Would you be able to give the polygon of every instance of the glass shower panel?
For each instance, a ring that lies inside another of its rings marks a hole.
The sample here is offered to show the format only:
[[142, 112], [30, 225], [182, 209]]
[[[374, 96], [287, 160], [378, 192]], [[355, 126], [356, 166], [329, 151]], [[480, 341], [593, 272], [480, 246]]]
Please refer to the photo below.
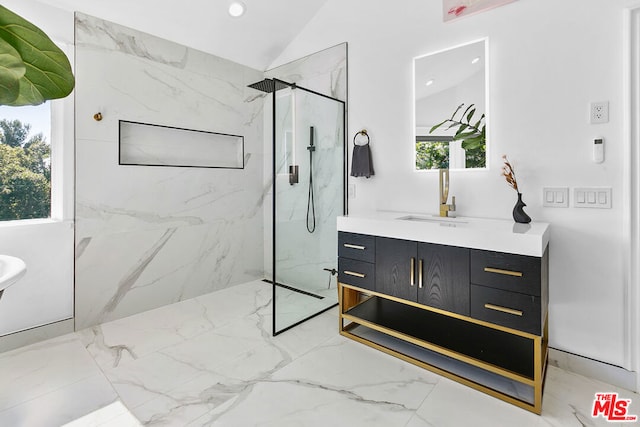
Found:
[[277, 90], [274, 94], [274, 268], [274, 333], [278, 333], [337, 304], [337, 276], [332, 274], [337, 268], [337, 242], [336, 217], [343, 214], [345, 210], [344, 194], [345, 182], [345, 120], [344, 103], [299, 87]]

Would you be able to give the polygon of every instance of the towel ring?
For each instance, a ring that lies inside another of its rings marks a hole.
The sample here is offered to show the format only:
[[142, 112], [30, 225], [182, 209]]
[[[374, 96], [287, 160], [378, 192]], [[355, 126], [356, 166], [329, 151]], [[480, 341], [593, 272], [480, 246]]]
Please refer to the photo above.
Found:
[[[353, 140], [354, 145], [363, 145], [361, 146], [367, 145], [370, 143], [370, 139], [368, 134], [366, 130], [364, 129], [355, 134]], [[368, 141], [364, 144], [357, 144], [356, 141], [358, 135], [362, 135], [366, 136], [367, 140]]]

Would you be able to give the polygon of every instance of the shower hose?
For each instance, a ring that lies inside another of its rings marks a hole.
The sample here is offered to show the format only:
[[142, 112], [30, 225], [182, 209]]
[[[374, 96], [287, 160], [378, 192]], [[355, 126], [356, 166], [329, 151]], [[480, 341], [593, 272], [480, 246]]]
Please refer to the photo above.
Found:
[[309, 233], [315, 232], [316, 224], [315, 205], [313, 183], [313, 152], [315, 151], [314, 142], [314, 129], [313, 125], [310, 129], [310, 144], [307, 148], [309, 151], [310, 156], [309, 165], [309, 187], [307, 208], [306, 223], [307, 229]]

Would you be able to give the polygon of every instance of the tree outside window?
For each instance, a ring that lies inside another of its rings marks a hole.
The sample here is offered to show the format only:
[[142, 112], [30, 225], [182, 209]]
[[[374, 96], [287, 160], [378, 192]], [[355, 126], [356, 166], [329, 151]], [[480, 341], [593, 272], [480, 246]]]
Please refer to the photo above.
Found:
[[[0, 220], [12, 220], [46, 218], [50, 216], [51, 206], [51, 179], [50, 146], [49, 142], [42, 132], [32, 133], [32, 125], [18, 119], [6, 118], [0, 118]], [[40, 106], [22, 108], [44, 108]]]

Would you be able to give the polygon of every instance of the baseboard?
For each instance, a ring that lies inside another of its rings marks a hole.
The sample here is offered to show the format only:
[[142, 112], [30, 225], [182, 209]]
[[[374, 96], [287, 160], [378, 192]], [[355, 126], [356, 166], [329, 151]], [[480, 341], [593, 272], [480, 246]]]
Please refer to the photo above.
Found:
[[14, 333], [0, 337], [0, 353], [45, 340], [66, 334], [74, 332], [74, 323], [73, 319], [67, 319], [62, 321], [57, 322], [26, 330]]
[[627, 370], [623, 368], [556, 349], [550, 348], [548, 363], [559, 368], [591, 378], [605, 382], [612, 385], [636, 392], [638, 392], [637, 387], [637, 373]]

